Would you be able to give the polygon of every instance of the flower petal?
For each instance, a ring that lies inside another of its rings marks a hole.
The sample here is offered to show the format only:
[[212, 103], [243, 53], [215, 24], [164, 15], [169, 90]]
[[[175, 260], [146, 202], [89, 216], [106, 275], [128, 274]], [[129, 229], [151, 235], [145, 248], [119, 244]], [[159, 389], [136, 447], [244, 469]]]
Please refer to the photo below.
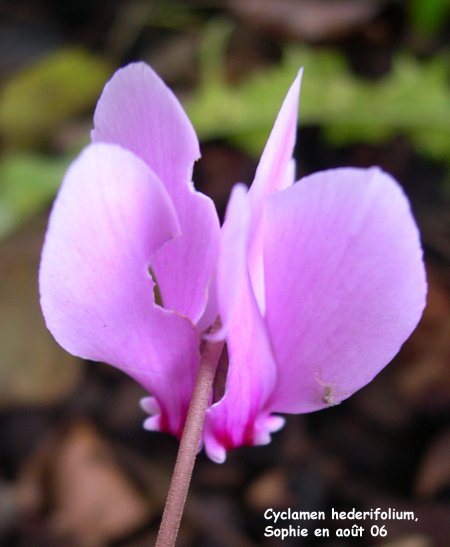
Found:
[[66, 175], [52, 212], [43, 251], [40, 272], [41, 304], [48, 328], [60, 344], [69, 352], [87, 359], [105, 361], [121, 369], [134, 378], [155, 396], [161, 409], [158, 428], [178, 435], [184, 422], [199, 360], [197, 331], [188, 320], [154, 304], [153, 285], [148, 269], [151, 257], [180, 232], [173, 205], [162, 183], [143, 161], [118, 146], [102, 144], [89, 146], [72, 165]]
[[155, 257], [152, 263], [152, 267], [161, 293], [164, 307], [190, 318], [195, 325], [201, 319], [206, 308], [210, 286], [214, 272], [220, 244], [220, 224], [213, 202], [206, 196], [200, 193], [193, 193], [187, 188], [173, 200], [182, 232], [182, 236], [178, 238], [169, 246], [165, 246]]
[[266, 402], [272, 393], [276, 380], [276, 367], [266, 329], [253, 293], [247, 272], [241, 283], [240, 298], [233, 318], [228, 327], [227, 343], [229, 362], [225, 393], [222, 399], [209, 408], [206, 417], [204, 431], [205, 450], [210, 458], [220, 463], [225, 460], [226, 452], [233, 448], [245, 445], [264, 444], [270, 441], [269, 433], [282, 426], [283, 422], [272, 417], [266, 409]]
[[264, 201], [267, 196], [274, 192], [282, 190], [292, 185], [294, 181], [295, 171], [295, 164], [292, 158], [296, 138], [300, 85], [303, 70], [301, 69], [288, 92], [276, 120], [270, 136], [262, 155], [252, 184], [248, 193], [248, 197], [251, 220], [250, 227], [248, 261], [252, 284], [261, 313], [264, 315], [265, 306], [264, 283], [264, 273], [262, 253], [262, 233], [261, 226], [263, 214]]
[[226, 333], [229, 362], [224, 397], [207, 411], [204, 432], [205, 449], [210, 458], [218, 462], [223, 462], [229, 449], [244, 445], [264, 444], [270, 441], [270, 432], [280, 428], [284, 424], [282, 419], [270, 416], [265, 405], [275, 385], [276, 379], [276, 367], [263, 319], [257, 306], [247, 269], [246, 260], [248, 217], [246, 190], [243, 185], [236, 185], [233, 190], [227, 213], [227, 218], [223, 228], [222, 249], [217, 274], [217, 284], [220, 315], [223, 325], [219, 333], [218, 340]]
[[418, 232], [410, 211], [408, 202], [398, 184], [388, 175], [375, 168], [367, 170], [346, 168], [326, 171], [304, 178], [290, 188], [267, 198], [264, 221], [264, 257], [266, 288], [266, 319], [278, 367], [278, 382], [269, 409], [279, 412], [307, 412], [337, 403], [370, 381], [394, 356], [419, 321], [425, 303], [426, 283]]
[[215, 265], [219, 243], [219, 221], [212, 201], [204, 195], [195, 191], [191, 182], [193, 164], [200, 155], [198, 140], [193, 127], [179, 102], [171, 91], [150, 67], [143, 63], [134, 63], [116, 72], [105, 88], [96, 108], [92, 141], [118, 144], [143, 159], [163, 182], [175, 206], [182, 234], [171, 246], [164, 247], [154, 260], [152, 269], [157, 279], [164, 306], [190, 318], [195, 324], [205, 309], [208, 288]]
[[181, 105], [173, 93], [152, 69], [143, 62], [130, 64], [116, 72], [112, 78], [106, 85], [98, 102], [94, 116], [94, 129], [91, 135], [93, 142], [104, 142], [118, 144], [131, 151], [145, 161], [164, 184], [171, 197], [175, 195], [180, 187], [186, 186], [191, 177], [193, 164], [200, 156], [199, 143], [194, 129]]
[[264, 198], [274, 192], [282, 190], [293, 183], [293, 179], [287, 175], [292, 166], [292, 158], [296, 139], [300, 88], [303, 69], [300, 69], [284, 100], [262, 155], [252, 184], [248, 194], [251, 213], [254, 221], [261, 216]]
[[222, 327], [212, 335], [206, 337], [211, 340], [223, 340], [227, 333], [229, 324], [234, 314], [238, 304], [242, 287], [242, 281], [247, 271], [247, 259], [248, 225], [249, 220], [248, 205], [246, 200], [247, 188], [244, 184], [236, 184], [233, 188], [227, 208], [225, 221], [221, 233], [221, 250], [219, 257], [216, 276], [217, 282], [217, 295]]

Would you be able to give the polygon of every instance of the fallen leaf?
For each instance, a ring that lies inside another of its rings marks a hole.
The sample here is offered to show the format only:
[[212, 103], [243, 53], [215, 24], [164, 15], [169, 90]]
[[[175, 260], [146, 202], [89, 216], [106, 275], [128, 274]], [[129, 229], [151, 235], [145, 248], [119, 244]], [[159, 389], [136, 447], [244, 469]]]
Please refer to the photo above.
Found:
[[396, 390], [400, 397], [412, 403], [422, 410], [433, 414], [445, 412], [450, 406], [450, 294], [437, 267], [428, 263], [427, 268], [428, 292], [427, 297], [427, 304], [422, 318], [418, 326], [408, 341], [404, 345], [396, 363], [396, 372], [393, 379]]
[[432, 547], [432, 543], [426, 536], [414, 534], [415, 535], [410, 535], [385, 543], [379, 544], [379, 547]]
[[289, 489], [288, 478], [283, 470], [279, 468], [272, 468], [252, 482], [247, 491], [246, 498], [247, 502], [251, 508], [257, 511], [262, 511], [270, 507], [286, 507], [291, 499], [291, 495]]
[[3, 408], [13, 405], [51, 404], [62, 399], [73, 389], [80, 377], [82, 369], [82, 361], [68, 354], [57, 344], [46, 328], [39, 304], [38, 283], [37, 279], [41, 248], [47, 221], [46, 216], [42, 216], [35, 219], [13, 236], [0, 243], [0, 404]]
[[136, 531], [148, 520], [151, 514], [151, 506], [125, 473], [115, 456], [111, 446], [90, 422], [81, 421], [71, 424], [62, 434], [47, 440], [22, 471], [18, 481], [19, 497], [24, 513], [30, 518], [39, 519], [48, 536], [54, 544], [66, 542], [77, 547], [103, 547]]
[[418, 470], [414, 488], [414, 492], [417, 497], [425, 499], [433, 498], [450, 486], [450, 429], [447, 429], [435, 438], [431, 443], [422, 460]]

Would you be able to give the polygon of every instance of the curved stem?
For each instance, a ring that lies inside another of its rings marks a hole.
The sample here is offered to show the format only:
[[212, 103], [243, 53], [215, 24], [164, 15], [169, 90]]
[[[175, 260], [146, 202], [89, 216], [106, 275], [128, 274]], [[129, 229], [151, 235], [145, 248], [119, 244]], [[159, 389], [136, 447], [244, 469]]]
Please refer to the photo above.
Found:
[[[155, 547], [174, 547], [177, 536], [199, 444], [205, 416], [219, 359], [225, 342], [214, 342], [206, 341], [202, 354], [193, 392], [181, 440], [173, 475], [157, 539]], [[211, 332], [218, 328], [215, 324]]]

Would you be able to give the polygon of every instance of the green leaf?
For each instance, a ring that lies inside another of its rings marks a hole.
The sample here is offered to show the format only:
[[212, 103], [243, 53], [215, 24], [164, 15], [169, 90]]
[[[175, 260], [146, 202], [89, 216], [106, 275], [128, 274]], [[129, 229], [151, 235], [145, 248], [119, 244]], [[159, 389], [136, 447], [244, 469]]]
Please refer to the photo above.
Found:
[[103, 59], [80, 48], [73, 47], [59, 50], [27, 67], [7, 80], [0, 92], [0, 132], [9, 147], [29, 146], [38, 144], [46, 139], [62, 123], [80, 114], [93, 108], [105, 83], [112, 73], [111, 67]]
[[[443, 54], [426, 61], [419, 61], [407, 53], [395, 56], [390, 74], [377, 81], [370, 81], [354, 76], [343, 55], [331, 49], [313, 49], [303, 46], [292, 46], [285, 49], [282, 64], [252, 75], [238, 86], [231, 86], [224, 77], [224, 47], [220, 47], [208, 47], [202, 70], [201, 84], [185, 106], [201, 140], [223, 138], [237, 144], [256, 156], [260, 154], [282, 102], [300, 66], [304, 66], [304, 71], [300, 103], [300, 124], [321, 125], [332, 144], [341, 145], [362, 141], [378, 143], [396, 134], [407, 135], [420, 152], [441, 160], [450, 161], [450, 70], [449, 55]], [[219, 27], [217, 40], [223, 41], [223, 28]]]
[[449, 0], [412, 0], [410, 7], [410, 17], [412, 25], [418, 30], [424, 34], [433, 35], [437, 34], [443, 27], [446, 23], [450, 9], [450, 4]]
[[36, 212], [50, 204], [73, 157], [66, 156], [62, 158], [53, 159], [34, 152], [23, 152], [11, 152], [0, 159], [0, 238], [8, 234]]

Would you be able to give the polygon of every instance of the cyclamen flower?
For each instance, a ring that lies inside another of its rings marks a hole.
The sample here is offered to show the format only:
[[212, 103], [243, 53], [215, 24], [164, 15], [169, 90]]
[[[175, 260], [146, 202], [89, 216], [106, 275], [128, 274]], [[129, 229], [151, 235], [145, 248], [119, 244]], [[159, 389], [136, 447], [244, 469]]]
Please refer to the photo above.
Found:
[[[252, 187], [235, 186], [222, 230], [212, 200], [193, 189], [191, 178], [193, 165], [200, 155], [196, 133], [175, 96], [149, 67], [139, 62], [118, 71], [104, 89], [95, 113], [92, 142], [67, 171], [51, 215], [40, 268], [41, 304], [48, 328], [67, 351], [87, 359], [111, 363], [137, 380], [152, 394], [142, 404], [151, 415], [145, 427], [180, 436], [194, 385], [202, 341], [218, 315], [223, 325], [211, 338], [225, 339], [229, 362], [224, 395], [210, 402], [202, 436], [208, 456], [221, 463], [231, 447], [269, 443], [271, 433], [283, 426], [283, 418], [272, 413], [305, 413], [338, 403], [369, 382], [391, 360], [417, 324], [424, 306], [426, 287], [419, 237], [408, 202], [397, 182], [379, 169], [342, 168], [317, 173], [294, 182], [293, 146], [295, 142], [300, 73], [289, 90], [260, 161]], [[155, 303], [153, 278], [157, 280], [163, 306]]]

